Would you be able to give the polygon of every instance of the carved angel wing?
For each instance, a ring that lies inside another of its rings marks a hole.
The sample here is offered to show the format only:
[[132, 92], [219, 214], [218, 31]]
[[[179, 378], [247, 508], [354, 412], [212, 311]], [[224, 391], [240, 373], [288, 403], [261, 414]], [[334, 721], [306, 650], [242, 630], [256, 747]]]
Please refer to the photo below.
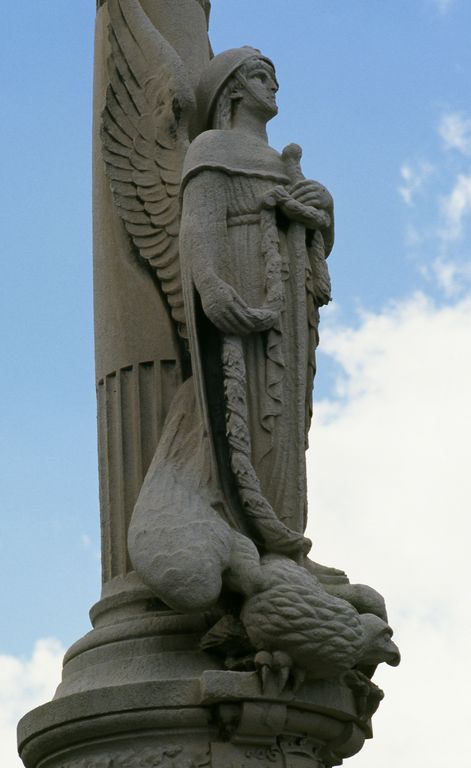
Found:
[[154, 267], [160, 284], [181, 335], [186, 338], [185, 320], [178, 249], [180, 212], [179, 195], [182, 166], [189, 142], [188, 126], [195, 108], [195, 98], [184, 64], [172, 46], [163, 38], [144, 12], [139, 0], [108, 0], [110, 52], [108, 63], [109, 79], [105, 108], [102, 115], [102, 134], [103, 155], [116, 209], [140, 254]]

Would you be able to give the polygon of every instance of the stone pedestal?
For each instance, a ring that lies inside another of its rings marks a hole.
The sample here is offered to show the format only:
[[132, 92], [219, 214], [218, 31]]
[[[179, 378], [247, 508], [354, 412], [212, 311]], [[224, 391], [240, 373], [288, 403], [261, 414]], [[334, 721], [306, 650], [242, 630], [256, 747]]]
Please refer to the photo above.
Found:
[[199, 640], [209, 627], [204, 615], [182, 615], [169, 610], [131, 575], [111, 582], [103, 598], [91, 611], [94, 629], [67, 652], [64, 662], [63, 680], [53, 701], [30, 712], [19, 723], [19, 749], [26, 768], [199, 768], [206, 766], [214, 768], [289, 768], [324, 768], [342, 763], [342, 759], [356, 753], [371, 734], [370, 724], [357, 716], [355, 701], [349, 688], [324, 681], [304, 686], [297, 694], [262, 693], [257, 672], [232, 672], [222, 669], [215, 657], [199, 650]]

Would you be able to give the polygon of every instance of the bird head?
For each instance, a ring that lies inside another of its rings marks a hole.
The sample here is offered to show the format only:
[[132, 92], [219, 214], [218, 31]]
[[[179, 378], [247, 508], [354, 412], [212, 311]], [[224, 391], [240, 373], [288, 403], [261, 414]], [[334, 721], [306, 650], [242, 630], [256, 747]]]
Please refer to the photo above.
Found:
[[363, 628], [364, 636], [363, 650], [359, 662], [362, 665], [375, 665], [384, 662], [392, 666], [397, 666], [400, 662], [401, 657], [398, 647], [392, 640], [393, 631], [387, 623], [377, 616], [372, 614], [361, 614], [360, 619]]

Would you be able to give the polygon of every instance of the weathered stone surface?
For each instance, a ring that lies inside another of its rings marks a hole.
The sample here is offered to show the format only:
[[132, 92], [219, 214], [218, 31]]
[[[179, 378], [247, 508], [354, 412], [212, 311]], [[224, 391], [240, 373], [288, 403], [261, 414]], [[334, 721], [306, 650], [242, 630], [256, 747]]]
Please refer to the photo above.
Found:
[[94, 151], [94, 228], [96, 351], [103, 570], [102, 598], [91, 610], [93, 630], [66, 652], [62, 681], [52, 702], [25, 716], [19, 726], [20, 753], [27, 768], [189, 768], [275, 765], [326, 768], [357, 752], [371, 733], [370, 719], [383, 695], [371, 679], [378, 663], [400, 663], [382, 596], [368, 586], [350, 584], [344, 572], [308, 560], [311, 543], [304, 535], [307, 514], [305, 453], [309, 428], [320, 308], [331, 300], [327, 261], [334, 239], [333, 198], [321, 183], [303, 177], [300, 146], [290, 144], [280, 153], [268, 145], [266, 124], [277, 113], [275, 65], [254, 47], [235, 48], [213, 57], [207, 35], [208, 1], [201, 0], [109, 0], [97, 3]]

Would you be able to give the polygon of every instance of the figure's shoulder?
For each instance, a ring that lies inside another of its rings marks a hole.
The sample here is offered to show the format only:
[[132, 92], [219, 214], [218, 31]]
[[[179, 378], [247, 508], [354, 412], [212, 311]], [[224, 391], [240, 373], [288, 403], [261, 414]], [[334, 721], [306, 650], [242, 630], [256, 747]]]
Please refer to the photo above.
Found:
[[270, 177], [281, 183], [287, 179], [285, 169], [281, 157], [278, 152], [258, 139], [236, 130], [208, 130], [199, 135], [191, 144], [186, 155], [183, 171], [183, 182], [203, 170], [218, 170], [226, 173], [254, 176]]
[[186, 155], [183, 171], [183, 179], [189, 174], [194, 174], [194, 172], [206, 168], [223, 169], [234, 166], [235, 156], [239, 154], [237, 146], [240, 142], [234, 131], [226, 130], [209, 130], [200, 134], [190, 145]]
[[210, 129], [212, 130], [207, 130], [198, 135], [191, 143], [188, 152], [189, 155], [196, 152], [197, 153], [214, 150], [218, 147], [229, 147], [234, 140], [234, 131], [228, 130], [222, 130]]

